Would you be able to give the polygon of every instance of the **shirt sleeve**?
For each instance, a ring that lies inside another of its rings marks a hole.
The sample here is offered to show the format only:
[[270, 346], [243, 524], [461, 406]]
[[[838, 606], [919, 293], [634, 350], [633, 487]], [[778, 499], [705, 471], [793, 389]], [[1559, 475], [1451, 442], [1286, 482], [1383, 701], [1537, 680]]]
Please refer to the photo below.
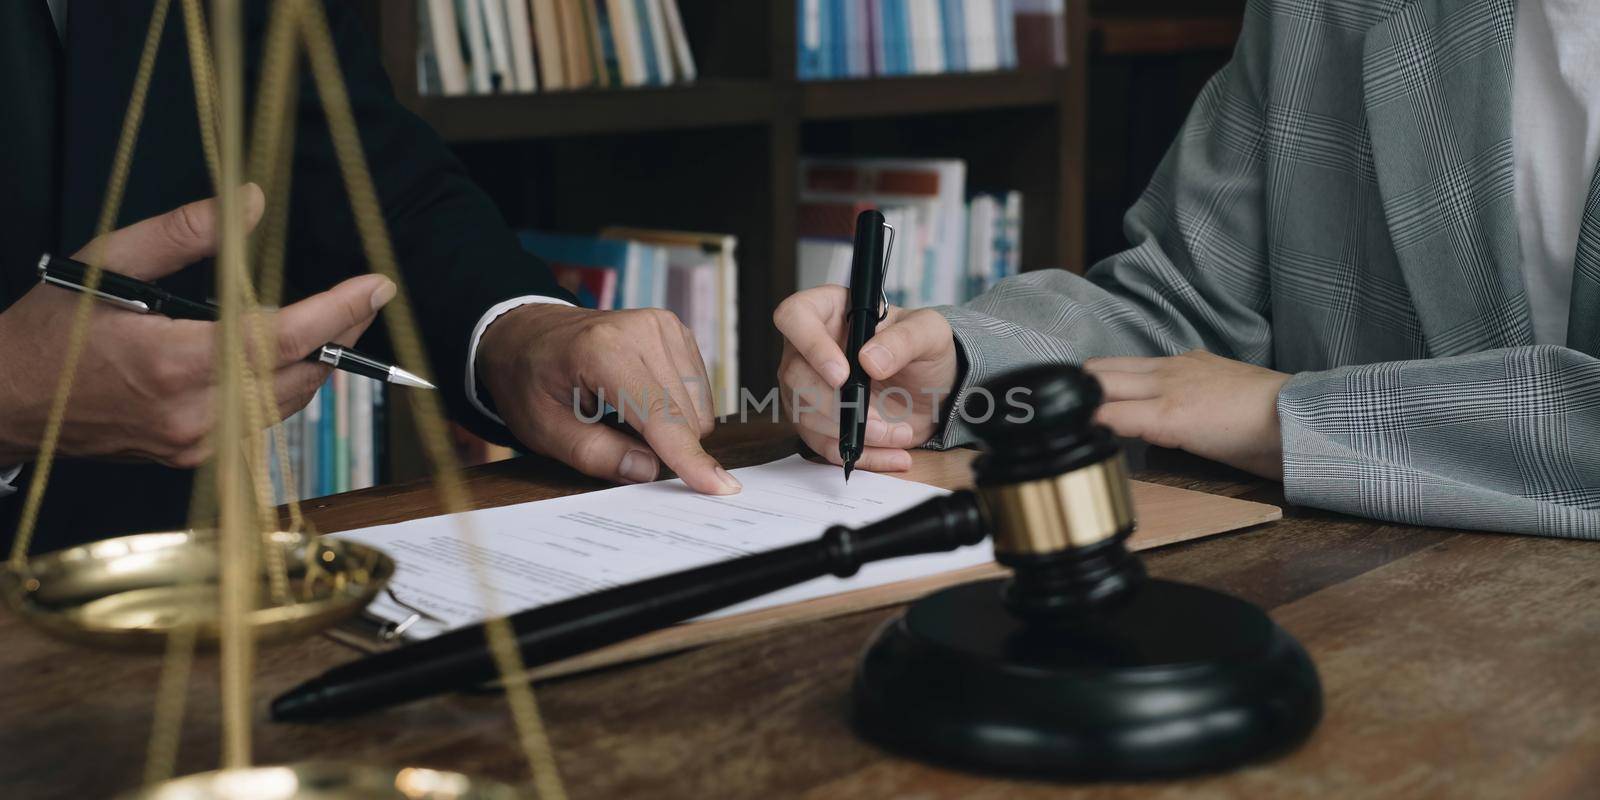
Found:
[[[479, 392], [475, 367], [477, 350], [482, 337], [489, 326], [501, 316], [510, 311], [523, 306], [533, 304], [557, 304], [573, 308], [572, 303], [557, 297], [529, 295], [510, 299], [496, 304], [488, 309], [480, 318], [472, 332], [465, 367], [465, 385], [467, 397], [474, 409], [496, 424], [505, 426], [503, 419], [490, 409]], [[6, 494], [6, 489], [0, 488], [0, 495]], [[4, 479], [5, 475], [0, 475], [0, 479]]]

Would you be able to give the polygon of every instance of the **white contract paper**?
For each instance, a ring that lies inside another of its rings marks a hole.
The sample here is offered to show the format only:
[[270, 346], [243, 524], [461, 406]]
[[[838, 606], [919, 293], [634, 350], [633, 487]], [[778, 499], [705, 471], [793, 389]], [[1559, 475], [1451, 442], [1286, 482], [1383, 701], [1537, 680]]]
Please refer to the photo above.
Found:
[[[614, 586], [813, 539], [834, 523], [857, 526], [878, 520], [946, 491], [923, 484], [858, 469], [846, 485], [840, 468], [793, 457], [733, 471], [745, 488], [735, 496], [709, 496], [695, 493], [678, 480], [621, 487], [559, 498], [429, 518], [333, 534], [385, 550], [399, 565], [390, 587], [401, 602], [438, 620], [418, 622], [406, 632], [405, 640], [426, 638], [447, 629], [480, 622], [485, 616], [484, 593], [476, 582], [469, 558], [479, 559], [495, 593], [494, 609], [505, 615]], [[849, 578], [823, 577], [708, 615], [713, 618], [946, 572], [992, 561], [992, 547], [986, 542], [954, 551], [871, 563]], [[383, 594], [367, 610], [380, 619], [399, 622], [413, 615]], [[476, 547], [470, 549], [461, 537], [460, 517], [470, 523]]]

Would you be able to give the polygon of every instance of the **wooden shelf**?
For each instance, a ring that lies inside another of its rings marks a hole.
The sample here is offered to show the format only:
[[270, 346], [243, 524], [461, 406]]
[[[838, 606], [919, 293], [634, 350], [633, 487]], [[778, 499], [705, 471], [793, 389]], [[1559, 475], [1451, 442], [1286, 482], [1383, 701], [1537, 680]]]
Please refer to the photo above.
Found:
[[680, 86], [455, 97], [418, 97], [411, 101], [413, 108], [449, 142], [497, 141], [771, 124], [797, 104], [800, 120], [825, 120], [951, 113], [1022, 107], [1048, 107], [1058, 105], [1067, 70], [1013, 71], [813, 82], [715, 81]]
[[1067, 70], [1013, 71], [878, 78], [800, 83], [800, 117], [807, 120], [822, 120], [961, 112], [1003, 108], [1053, 106], [1060, 102], [1062, 86], [1066, 80]]
[[1233, 47], [1240, 33], [1242, 21], [1238, 14], [1199, 16], [1149, 16], [1137, 15], [1096, 17], [1092, 24], [1092, 48], [1097, 55], [1118, 56], [1175, 54], [1228, 50]]
[[710, 81], [680, 86], [547, 92], [529, 94], [450, 97], [416, 97], [413, 108], [449, 142], [493, 141], [602, 134], [624, 134], [663, 130], [710, 128], [768, 123], [772, 118], [773, 90], [769, 82], [753, 81]]

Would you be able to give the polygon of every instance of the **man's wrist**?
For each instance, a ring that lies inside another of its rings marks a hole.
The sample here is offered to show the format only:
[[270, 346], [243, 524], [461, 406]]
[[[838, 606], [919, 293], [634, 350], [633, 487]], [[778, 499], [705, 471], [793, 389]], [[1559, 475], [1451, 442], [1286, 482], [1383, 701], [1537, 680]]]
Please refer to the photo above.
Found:
[[[504, 421], [494, 408], [492, 398], [487, 390], [481, 387], [481, 373], [478, 367], [478, 357], [483, 350], [482, 345], [495, 322], [509, 312], [531, 305], [547, 305], [573, 307], [572, 303], [562, 299], [548, 296], [529, 295], [505, 300], [489, 308], [480, 318], [471, 335], [466, 362], [465, 387], [468, 400], [474, 409], [496, 424], [505, 425]], [[496, 348], [492, 345], [487, 351], [491, 352]]]

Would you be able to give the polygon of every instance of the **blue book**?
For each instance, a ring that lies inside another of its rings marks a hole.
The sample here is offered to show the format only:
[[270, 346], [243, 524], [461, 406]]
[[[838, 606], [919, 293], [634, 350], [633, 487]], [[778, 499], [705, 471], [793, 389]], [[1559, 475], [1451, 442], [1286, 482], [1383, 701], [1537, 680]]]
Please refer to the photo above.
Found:
[[968, 72], [966, 57], [966, 38], [965, 5], [963, 0], [940, 0], [945, 57], [946, 72]]
[[913, 71], [911, 48], [911, 35], [908, 0], [884, 0], [884, 35], [886, 43], [887, 59], [885, 75], [910, 75]]
[[849, 3], [859, 0], [827, 0], [828, 31], [827, 35], [829, 72], [830, 77], [838, 78], [850, 77], [850, 72], [848, 64], [850, 47], [849, 36]]
[[797, 49], [797, 78], [801, 80], [813, 80], [821, 78], [824, 72], [821, 61], [823, 57], [821, 23], [821, 6], [824, 0], [798, 0], [795, 4], [796, 11]]
[[665, 77], [661, 72], [657, 54], [655, 48], [655, 40], [652, 30], [649, 3], [653, 0], [634, 0], [635, 14], [642, 44], [643, 59], [646, 67], [646, 83], [650, 85], [662, 85], [666, 83]]
[[1018, 63], [1016, 46], [1014, 5], [1012, 0], [995, 0], [997, 48], [999, 65], [1003, 69], [1015, 69]]
[[606, 0], [593, 0], [592, 5], [595, 11], [595, 22], [601, 47], [600, 55], [609, 86], [622, 86], [620, 62]]
[[331, 375], [320, 391], [320, 417], [318, 426], [317, 459], [318, 473], [317, 496], [325, 496], [336, 492], [335, 464], [337, 404]]
[[[656, 294], [655, 288], [659, 282], [652, 248], [626, 240], [522, 230], [517, 235], [524, 249], [552, 264], [585, 267], [603, 267], [615, 270], [617, 274], [616, 308], [646, 308]], [[664, 267], [659, 275], [665, 276]]]

